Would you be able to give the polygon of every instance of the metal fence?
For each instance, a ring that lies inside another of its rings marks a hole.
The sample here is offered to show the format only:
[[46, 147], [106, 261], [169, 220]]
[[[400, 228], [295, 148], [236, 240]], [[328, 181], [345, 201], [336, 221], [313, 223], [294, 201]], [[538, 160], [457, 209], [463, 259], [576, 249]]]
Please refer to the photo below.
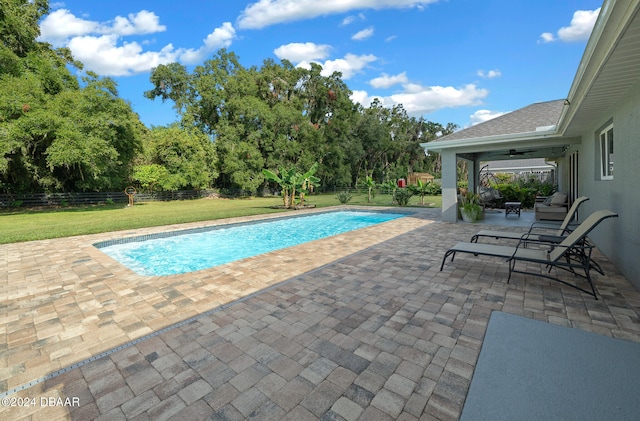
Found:
[[[52, 193], [30, 194], [0, 194], [0, 208], [13, 207], [36, 207], [84, 205], [107, 203], [128, 203], [128, 196], [123, 192], [83, 192], [79, 193]], [[180, 190], [169, 192], [159, 192], [141, 193], [135, 194], [135, 202], [183, 200], [194, 199], [211, 196], [218, 193], [213, 190]]]

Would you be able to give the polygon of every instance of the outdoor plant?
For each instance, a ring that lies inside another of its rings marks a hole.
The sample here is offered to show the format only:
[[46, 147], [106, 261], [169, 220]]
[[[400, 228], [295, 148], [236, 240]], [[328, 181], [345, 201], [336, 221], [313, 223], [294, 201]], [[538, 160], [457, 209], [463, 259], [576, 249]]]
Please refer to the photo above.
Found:
[[387, 188], [391, 190], [392, 198], [392, 202], [393, 204], [396, 200], [396, 196], [397, 186], [395, 181], [393, 180], [388, 180], [386, 184], [384, 184]]
[[411, 185], [407, 188], [415, 194], [420, 195], [420, 204], [424, 206], [424, 197], [432, 192], [433, 188], [432, 189], [432, 184], [430, 181], [425, 183], [421, 180], [417, 180], [417, 185]]
[[482, 208], [479, 204], [479, 195], [472, 193], [468, 193], [461, 195], [460, 208], [460, 212], [463, 219], [467, 222], [475, 222], [479, 220], [482, 212]]
[[279, 168], [279, 175], [272, 171], [267, 169], [263, 169], [262, 171], [265, 178], [267, 180], [276, 182], [279, 186], [281, 190], [281, 194], [283, 199], [283, 206], [286, 208], [292, 207], [291, 202], [293, 201], [290, 195], [291, 191], [293, 187], [293, 179], [295, 175], [296, 169], [294, 168], [287, 170], [283, 168]]
[[367, 187], [368, 191], [368, 200], [366, 200], [370, 203], [375, 196], [375, 192], [376, 184], [372, 177], [370, 176], [366, 176], [365, 183]]
[[399, 206], [407, 206], [410, 199], [414, 194], [412, 190], [407, 188], [401, 188], [396, 190], [395, 195], [395, 200]]
[[314, 186], [317, 186], [321, 179], [313, 175], [316, 171], [318, 167], [318, 163], [316, 161], [312, 166], [306, 173], [302, 174], [296, 174], [295, 184], [297, 185], [299, 191], [300, 205], [304, 207], [304, 196], [312, 190]]
[[342, 191], [337, 194], [336, 197], [341, 204], [346, 204], [351, 200], [353, 196], [347, 191]]
[[264, 176], [266, 180], [273, 181], [279, 185], [282, 191], [283, 204], [285, 208], [293, 208], [296, 206], [295, 199], [297, 191], [300, 196], [300, 200], [299, 205], [304, 206], [304, 196], [311, 191], [314, 186], [318, 185], [320, 179], [314, 176], [319, 163], [314, 163], [310, 169], [304, 173], [299, 173], [295, 167], [288, 169], [280, 168], [279, 175], [272, 171], [267, 169], [262, 170]]

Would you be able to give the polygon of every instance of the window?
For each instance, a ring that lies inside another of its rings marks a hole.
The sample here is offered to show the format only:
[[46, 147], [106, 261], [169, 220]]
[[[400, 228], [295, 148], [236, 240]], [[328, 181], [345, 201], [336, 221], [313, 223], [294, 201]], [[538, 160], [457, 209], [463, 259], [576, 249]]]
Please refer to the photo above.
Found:
[[613, 125], [610, 125], [600, 132], [599, 140], [600, 152], [600, 161], [601, 179], [605, 180], [608, 179], [613, 179], [614, 171], [614, 148]]

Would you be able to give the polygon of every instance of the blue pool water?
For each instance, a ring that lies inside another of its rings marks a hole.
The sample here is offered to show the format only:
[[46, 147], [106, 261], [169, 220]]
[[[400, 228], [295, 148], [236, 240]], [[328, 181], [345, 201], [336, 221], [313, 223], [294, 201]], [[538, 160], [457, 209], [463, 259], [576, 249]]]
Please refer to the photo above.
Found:
[[224, 227], [213, 227], [205, 231], [186, 231], [171, 233], [160, 238], [148, 239], [137, 241], [129, 239], [121, 244], [95, 244], [105, 253], [141, 275], [167, 275], [184, 273], [212, 267], [264, 253], [339, 234], [406, 216], [407, 214], [348, 211], [337, 211], [298, 217], [291, 217], [268, 221]]

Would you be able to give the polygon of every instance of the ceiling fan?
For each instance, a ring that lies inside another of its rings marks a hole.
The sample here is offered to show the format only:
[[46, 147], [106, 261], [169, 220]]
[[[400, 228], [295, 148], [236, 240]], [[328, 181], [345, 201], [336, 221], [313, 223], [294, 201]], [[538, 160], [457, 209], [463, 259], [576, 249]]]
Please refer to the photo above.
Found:
[[501, 154], [502, 155], [512, 157], [523, 155], [533, 152], [536, 152], [533, 150], [522, 150], [518, 151], [515, 149], [511, 149], [507, 152], [509, 153]]

